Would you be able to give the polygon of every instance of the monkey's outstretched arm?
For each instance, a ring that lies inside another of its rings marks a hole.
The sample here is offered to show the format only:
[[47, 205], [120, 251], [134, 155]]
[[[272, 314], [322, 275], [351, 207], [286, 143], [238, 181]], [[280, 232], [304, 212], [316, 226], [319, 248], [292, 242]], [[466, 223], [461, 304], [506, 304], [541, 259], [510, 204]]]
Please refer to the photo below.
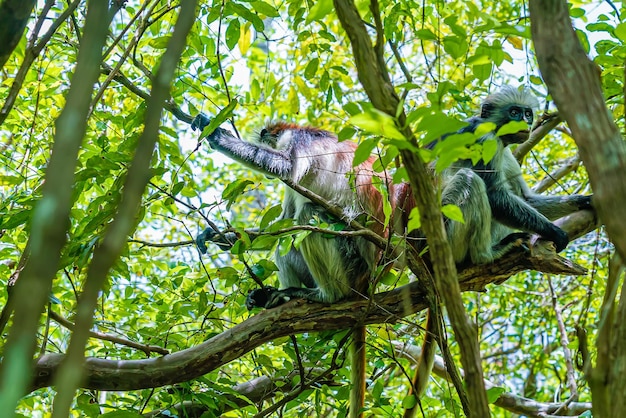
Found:
[[545, 216], [540, 213], [518, 196], [502, 188], [488, 190], [488, 198], [494, 218], [500, 222], [510, 227], [536, 233], [544, 238], [554, 242], [557, 252], [559, 252], [567, 246], [569, 239], [564, 231], [550, 222]]
[[[262, 145], [244, 141], [234, 136], [228, 131], [218, 127], [214, 132], [210, 133], [207, 138], [209, 143], [212, 148], [226, 155], [239, 162], [267, 175], [284, 179], [290, 178], [293, 168], [292, 160], [287, 151], [280, 151]], [[193, 121], [191, 125], [192, 129], [198, 129], [202, 130], [208, 125], [210, 120], [204, 114], [199, 114]]]
[[250, 167], [267, 175], [284, 179], [291, 178], [293, 167], [291, 160], [285, 152], [279, 151], [248, 142], [243, 141], [235, 137], [227, 131], [221, 128], [218, 128], [208, 136], [208, 141], [212, 148]]

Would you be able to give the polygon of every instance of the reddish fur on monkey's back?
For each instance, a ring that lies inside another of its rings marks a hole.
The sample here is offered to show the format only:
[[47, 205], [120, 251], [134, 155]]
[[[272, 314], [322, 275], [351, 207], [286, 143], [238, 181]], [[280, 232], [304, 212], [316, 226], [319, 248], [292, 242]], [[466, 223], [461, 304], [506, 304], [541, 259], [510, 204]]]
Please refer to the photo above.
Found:
[[[385, 217], [383, 209], [383, 198], [380, 192], [374, 185], [372, 180], [373, 176], [379, 177], [387, 186], [393, 213], [397, 214], [396, 208], [399, 202], [402, 207], [406, 205], [403, 187], [394, 185], [386, 173], [378, 173], [373, 170], [373, 165], [376, 160], [376, 156], [371, 156], [366, 160], [353, 169], [355, 178], [354, 185], [358, 200], [370, 217], [371, 223], [367, 226], [375, 232], [386, 237], [389, 233], [389, 226], [385, 228], [384, 221]], [[310, 126], [280, 121], [267, 124], [265, 128], [270, 134], [278, 136], [282, 132], [290, 130], [297, 131], [304, 131], [319, 137], [323, 137], [329, 144], [328, 152], [336, 152], [339, 159], [345, 159], [346, 164], [351, 166], [358, 144], [351, 141], [344, 141], [340, 142], [335, 134], [326, 130]], [[398, 195], [402, 195], [402, 201], [398, 202]], [[411, 200], [411, 196], [407, 198]]]
[[322, 129], [305, 125], [299, 125], [299, 124], [280, 121], [276, 122], [272, 122], [267, 124], [265, 128], [269, 133], [273, 135], [277, 135], [284, 131], [289, 130], [300, 130], [311, 133], [315, 134], [319, 134], [324, 133], [330, 136], [335, 136], [330, 132], [326, 131]]

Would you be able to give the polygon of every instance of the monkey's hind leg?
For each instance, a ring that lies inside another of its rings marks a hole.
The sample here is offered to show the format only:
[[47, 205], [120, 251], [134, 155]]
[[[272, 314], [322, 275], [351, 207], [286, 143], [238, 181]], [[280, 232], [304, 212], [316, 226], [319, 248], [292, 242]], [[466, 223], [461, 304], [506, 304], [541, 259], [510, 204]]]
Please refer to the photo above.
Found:
[[528, 251], [529, 247], [528, 243], [530, 239], [530, 234], [525, 232], [514, 232], [506, 236], [495, 245], [493, 246], [492, 251], [493, 256], [494, 260], [499, 258], [507, 254], [516, 248], [522, 248]]
[[442, 205], [452, 204], [458, 206], [463, 215], [464, 223], [445, 218], [447, 236], [452, 250], [454, 261], [458, 264], [470, 261], [474, 264], [484, 264], [493, 261], [491, 229], [491, 211], [484, 182], [474, 171], [468, 168], [464, 168], [459, 170], [449, 179], [442, 192]]

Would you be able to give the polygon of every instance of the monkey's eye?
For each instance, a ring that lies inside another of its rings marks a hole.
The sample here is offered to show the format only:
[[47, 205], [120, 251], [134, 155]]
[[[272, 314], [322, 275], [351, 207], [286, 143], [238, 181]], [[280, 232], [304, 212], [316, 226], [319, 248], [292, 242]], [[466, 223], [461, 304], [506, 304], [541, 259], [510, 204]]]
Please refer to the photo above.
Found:
[[524, 114], [524, 117], [526, 121], [530, 124], [532, 124], [533, 120], [533, 114], [532, 110], [528, 109], [527, 109]]
[[268, 133], [267, 129], [263, 128], [260, 133], [260, 137], [262, 137], [262, 138], [268, 135]]
[[522, 113], [520, 108], [516, 107], [512, 107], [509, 111], [509, 116], [511, 120], [520, 121], [522, 120]]

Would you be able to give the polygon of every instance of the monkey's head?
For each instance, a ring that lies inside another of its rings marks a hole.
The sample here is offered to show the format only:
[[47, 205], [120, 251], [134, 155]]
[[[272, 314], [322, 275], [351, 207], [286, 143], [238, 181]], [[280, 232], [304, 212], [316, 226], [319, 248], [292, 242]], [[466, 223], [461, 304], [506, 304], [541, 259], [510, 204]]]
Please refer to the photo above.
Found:
[[527, 123], [527, 129], [519, 131], [515, 133], [504, 135], [500, 138], [505, 145], [516, 143], [522, 143], [528, 139], [533, 122], [534, 110], [539, 107], [539, 103], [535, 96], [531, 94], [529, 90], [525, 88], [520, 90], [511, 86], [503, 86], [500, 90], [488, 96], [482, 103], [480, 117], [483, 121], [495, 123], [498, 129], [509, 122], [516, 121], [522, 121]]

